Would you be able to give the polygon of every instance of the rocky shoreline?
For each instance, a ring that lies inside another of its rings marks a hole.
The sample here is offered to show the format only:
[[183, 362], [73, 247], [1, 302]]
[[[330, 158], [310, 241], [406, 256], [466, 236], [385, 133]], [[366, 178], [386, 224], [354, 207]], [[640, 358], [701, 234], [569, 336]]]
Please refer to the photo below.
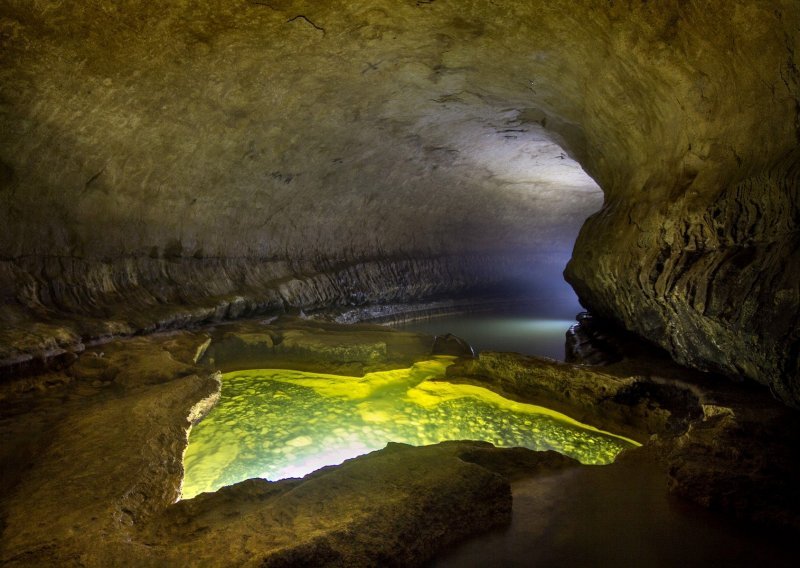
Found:
[[[418, 448], [396, 445], [299, 479], [274, 482], [252, 480], [177, 504], [183, 472], [182, 457], [192, 423], [202, 418], [219, 395], [219, 370], [253, 366], [298, 367], [351, 374], [377, 369], [402, 367], [430, 356], [434, 338], [366, 324], [346, 325], [285, 317], [271, 322], [248, 321], [195, 331], [178, 331], [117, 340], [85, 350], [69, 368], [4, 383], [0, 396], [2, 435], [13, 443], [3, 446], [2, 561], [11, 567], [48, 564], [102, 566], [119, 564], [123, 558], [141, 565], [233, 565], [255, 563], [277, 567], [299, 562], [321, 565], [423, 564], [451, 543], [508, 522], [511, 506], [509, 480], [582, 465], [558, 454], [496, 449], [485, 443], [463, 442]], [[793, 531], [800, 530], [800, 496], [793, 488], [798, 415], [761, 390], [716, 379], [657, 360], [626, 360], [600, 368], [504, 353], [483, 353], [477, 357], [464, 357], [449, 369], [446, 381], [476, 383], [513, 399], [548, 406], [589, 424], [638, 438], [667, 475], [672, 493], [741, 519]]]
[[[352, 322], [376, 318], [391, 305], [390, 314], [417, 308], [424, 301], [470, 306], [485, 301], [486, 290], [492, 290], [490, 299], [495, 302], [498, 294], [531, 265], [543, 260], [513, 255], [473, 256], [445, 256], [423, 259], [386, 259], [345, 262], [335, 266], [323, 260], [307, 262], [247, 259], [132, 259], [110, 262], [75, 259], [50, 259], [45, 266], [33, 262], [0, 262], [0, 288], [13, 295], [0, 308], [0, 377], [38, 372], [69, 363], [87, 347], [120, 338], [251, 318], [305, 312]], [[49, 274], [55, 281], [44, 281], [42, 274]]]

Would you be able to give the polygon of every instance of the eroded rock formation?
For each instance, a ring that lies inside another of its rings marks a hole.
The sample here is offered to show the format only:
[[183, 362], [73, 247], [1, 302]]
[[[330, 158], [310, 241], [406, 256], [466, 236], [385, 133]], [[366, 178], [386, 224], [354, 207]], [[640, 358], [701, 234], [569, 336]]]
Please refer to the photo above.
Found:
[[500, 6], [488, 0], [317, 2], [298, 0], [184, 3], [92, 0], [54, 3], [7, 0], [0, 7], [2, 114], [0, 118], [0, 278], [6, 361], [77, 345], [81, 339], [285, 308], [407, 299], [497, 282], [527, 266], [558, 259], [570, 246], [561, 238], [600, 205], [597, 191], [571, 159], [576, 159], [605, 192], [604, 208], [585, 225], [567, 274], [588, 308], [660, 344], [684, 363], [767, 382], [783, 400], [798, 402], [797, 174], [800, 8], [794, 0], [515, 2]]
[[[776, 396], [795, 405], [800, 401], [800, 360], [798, 262], [798, 142], [800, 138], [800, 76], [795, 55], [800, 45], [800, 14], [796, 3], [768, 2], [732, 2], [722, 5], [692, 1], [648, 29], [639, 27], [624, 41], [630, 41], [631, 54], [608, 63], [631, 81], [621, 102], [637, 105], [624, 147], [611, 148], [612, 160], [632, 160], [592, 171], [605, 189], [605, 206], [584, 225], [566, 274], [585, 304], [596, 313], [617, 322], [667, 349], [680, 363], [756, 380], [769, 385]], [[620, 114], [610, 110], [609, 132], [625, 120]], [[610, 159], [603, 147], [602, 160]]]

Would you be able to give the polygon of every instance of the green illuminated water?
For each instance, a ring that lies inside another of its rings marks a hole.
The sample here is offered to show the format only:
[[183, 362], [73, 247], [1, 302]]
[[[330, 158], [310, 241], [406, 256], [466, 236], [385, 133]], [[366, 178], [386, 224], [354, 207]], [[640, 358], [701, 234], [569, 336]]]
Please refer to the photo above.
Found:
[[443, 376], [453, 358], [439, 357], [433, 360], [418, 363], [411, 368], [367, 374], [363, 377], [346, 377], [287, 370], [261, 369], [229, 373], [223, 376], [222, 398], [210, 414], [192, 430], [184, 461], [186, 469], [182, 497], [187, 498], [250, 478], [259, 477], [272, 480], [301, 476], [323, 467], [382, 448], [390, 441], [418, 445], [432, 444], [448, 440], [481, 440], [505, 447], [521, 446], [536, 450], [555, 450], [589, 464], [610, 464], [621, 450], [637, 444], [633, 441], [591, 428], [546, 408], [511, 401], [483, 388], [432, 380]]

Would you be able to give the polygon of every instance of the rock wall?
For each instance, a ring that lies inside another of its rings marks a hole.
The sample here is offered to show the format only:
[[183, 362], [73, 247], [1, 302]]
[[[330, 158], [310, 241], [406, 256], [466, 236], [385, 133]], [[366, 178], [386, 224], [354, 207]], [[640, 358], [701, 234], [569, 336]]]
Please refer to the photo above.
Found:
[[636, 211], [636, 205], [623, 204], [605, 209], [589, 221], [584, 228], [567, 275], [585, 303], [597, 313], [613, 319], [668, 350], [680, 363], [737, 377], [752, 378], [769, 385], [775, 395], [788, 402], [800, 403], [800, 317], [799, 256], [797, 192], [797, 167], [776, 167], [772, 172], [744, 180], [714, 197], [710, 204], [688, 204], [684, 198], [673, 204]]
[[[370, 260], [513, 255], [568, 256], [572, 232], [600, 205], [599, 192], [573, 159], [604, 189], [604, 207], [584, 227], [567, 274], [587, 307], [668, 348], [681, 362], [767, 382], [786, 401], [799, 401], [797, 323], [797, 149], [800, 136], [800, 78], [795, 55], [800, 47], [800, 6], [794, 0], [534, 1], [497, 4], [489, 0], [318, 2], [300, 0], [179, 2], [7, 0], [0, 5], [0, 256], [4, 261], [4, 321], [43, 336], [41, 313], [86, 314], [113, 322], [122, 305], [152, 296], [174, 312], [220, 297], [214, 284], [199, 297], [190, 277], [173, 286], [172, 266], [205, 280], [208, 265], [273, 274], [273, 263], [287, 263], [282, 277], [303, 280], [302, 264], [365, 267]], [[126, 281], [115, 303], [94, 302], [97, 275], [110, 282]], [[268, 296], [261, 277], [232, 279], [221, 294], [258, 287], [261, 298]], [[54, 295], [31, 289], [30, 281], [45, 281]], [[72, 277], [52, 266], [87, 267]], [[72, 297], [68, 311], [52, 299]]]
[[321, 258], [314, 261], [254, 261], [247, 259], [124, 259], [104, 262], [71, 258], [48, 258], [42, 268], [40, 259], [32, 259], [27, 263], [0, 263], [0, 282], [6, 290], [18, 289], [18, 296], [7, 298], [0, 312], [6, 324], [0, 330], [0, 372], [38, 365], [41, 358], [68, 357], [84, 348], [83, 343], [117, 336], [175, 328], [248, 316], [361, 305], [368, 303], [396, 303], [428, 298], [502, 290], [510, 282], [527, 279], [530, 265], [557, 267], [552, 261], [541, 257], [496, 254], [492, 256], [443, 256], [435, 258], [386, 258], [339, 264]]
[[[665, 114], [663, 107], [651, 107], [663, 125], [651, 147], [662, 152], [628, 178], [605, 185], [606, 201], [602, 210], [590, 218], [583, 227], [566, 275], [586, 306], [667, 349], [681, 363], [735, 377], [753, 379], [768, 385], [776, 396], [792, 404], [800, 404], [800, 294], [798, 252], [798, 188], [800, 125], [800, 80], [795, 55], [800, 45], [800, 14], [797, 7], [773, 3], [732, 3], [711, 13], [692, 12], [693, 21], [679, 20], [672, 39], [684, 59], [682, 72], [671, 76], [662, 71], [662, 87], [651, 92], [650, 99], [667, 98], [670, 92], [681, 113]], [[705, 24], [691, 31], [687, 24]]]

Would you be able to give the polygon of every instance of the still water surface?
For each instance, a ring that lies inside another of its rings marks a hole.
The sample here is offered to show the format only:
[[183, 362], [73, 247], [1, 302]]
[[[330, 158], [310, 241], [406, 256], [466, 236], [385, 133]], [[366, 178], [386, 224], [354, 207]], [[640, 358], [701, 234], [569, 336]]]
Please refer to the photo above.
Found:
[[508, 351], [531, 355], [544, 356], [564, 361], [566, 332], [576, 322], [575, 317], [582, 309], [574, 294], [562, 294], [561, 296], [521, 301], [515, 308], [503, 307], [479, 312], [438, 315], [389, 325], [399, 330], [436, 335], [451, 333], [465, 340], [477, 351]]
[[544, 319], [521, 314], [497, 313], [479, 314], [443, 315], [433, 318], [392, 325], [396, 329], [436, 335], [451, 333], [465, 340], [477, 351], [511, 351], [529, 355], [540, 355], [564, 361], [565, 351], [565, 333], [576, 320], [562, 319]]

